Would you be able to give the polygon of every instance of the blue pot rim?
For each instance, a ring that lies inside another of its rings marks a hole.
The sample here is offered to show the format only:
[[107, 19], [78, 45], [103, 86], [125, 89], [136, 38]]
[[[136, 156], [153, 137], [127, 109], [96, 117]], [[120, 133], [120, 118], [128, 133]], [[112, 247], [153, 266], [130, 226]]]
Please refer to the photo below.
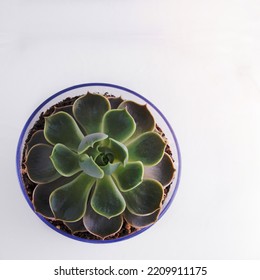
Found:
[[97, 240], [87, 239], [75, 236], [57, 228], [49, 222], [41, 215], [34, 211], [33, 205], [26, 192], [22, 178], [20, 170], [21, 170], [21, 160], [20, 156], [23, 150], [22, 143], [26, 132], [28, 127], [38, 112], [49, 102], [53, 99], [69, 91], [80, 88], [85, 87], [98, 86], [105, 87], [109, 87], [125, 91], [138, 97], [143, 100], [151, 106], [162, 118], [168, 127], [171, 133], [175, 143], [178, 157], [178, 174], [176, 182], [174, 191], [171, 197], [166, 206], [159, 215], [159, 219], [163, 216], [168, 209], [172, 203], [176, 195], [177, 191], [179, 187], [181, 172], [181, 155], [179, 145], [175, 134], [170, 124], [166, 118], [160, 110], [151, 102], [146, 98], [138, 93], [125, 87], [113, 84], [107, 83], [87, 83], [75, 85], [62, 90], [52, 95], [40, 104], [33, 112], [28, 119], [23, 128], [19, 138], [16, 153], [16, 170], [21, 189], [24, 196], [27, 202], [32, 210], [44, 223], [57, 232], [65, 236], [73, 239], [79, 241], [83, 242], [99, 244], [103, 244], [112, 243], [129, 239], [142, 233], [148, 229], [153, 225], [147, 227], [136, 231], [128, 235], [120, 237], [120, 238], [104, 240]]

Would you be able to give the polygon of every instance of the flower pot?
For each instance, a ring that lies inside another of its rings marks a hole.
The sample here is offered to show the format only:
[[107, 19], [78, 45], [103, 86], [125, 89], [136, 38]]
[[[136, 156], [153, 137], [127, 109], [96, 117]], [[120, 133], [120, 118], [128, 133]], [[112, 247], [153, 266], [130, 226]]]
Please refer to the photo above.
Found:
[[[164, 188], [164, 197], [161, 204], [158, 216], [156, 220], [161, 218], [170, 206], [174, 198], [178, 188], [180, 178], [181, 166], [181, 161], [179, 148], [176, 137], [171, 126], [159, 109], [143, 96], [133, 91], [123, 87], [115, 85], [102, 83], [91, 83], [78, 85], [65, 89], [53, 95], [42, 103], [32, 114], [27, 121], [20, 136], [17, 149], [16, 162], [17, 172], [20, 185], [25, 198], [31, 208], [43, 222], [56, 231], [66, 236], [80, 241], [96, 243], [103, 243], [119, 241], [135, 236], [148, 229], [150, 225], [143, 227], [132, 227], [131, 232], [126, 233], [121, 230], [117, 232], [118, 236], [116, 238], [116, 234], [112, 234], [105, 237], [105, 239], [99, 238], [93, 239], [92, 235], [87, 236], [87, 230], [81, 233], [73, 234], [63, 228], [63, 223], [54, 218], [48, 219], [35, 211], [35, 206], [32, 202], [32, 194], [31, 194], [24, 176], [26, 169], [23, 164], [24, 158], [29, 156], [25, 150], [28, 140], [32, 131], [42, 114], [48, 112], [49, 109], [61, 102], [64, 104], [64, 100], [82, 96], [88, 92], [93, 93], [97, 93], [103, 96], [107, 96], [120, 97], [124, 100], [129, 100], [142, 105], [146, 105], [149, 111], [152, 115], [155, 121], [157, 129], [157, 132], [163, 140], [167, 144], [165, 150], [168, 150], [168, 157], [172, 158], [174, 162], [174, 176], [169, 185]], [[126, 224], [129, 227], [128, 223], [122, 213], [122, 223]], [[144, 172], [150, 173], [148, 166], [144, 171]], [[139, 215], [143, 217], [149, 216], [144, 213]], [[133, 216], [135, 212], [130, 211]], [[111, 217], [107, 217], [109, 220], [112, 216]], [[67, 226], [69, 223], [65, 223]]]

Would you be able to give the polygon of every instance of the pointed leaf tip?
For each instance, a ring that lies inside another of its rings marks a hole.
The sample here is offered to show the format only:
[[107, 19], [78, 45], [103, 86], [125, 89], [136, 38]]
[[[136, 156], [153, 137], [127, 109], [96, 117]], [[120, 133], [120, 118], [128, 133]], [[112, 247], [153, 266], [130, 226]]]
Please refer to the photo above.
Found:
[[129, 191], [125, 192], [122, 193], [125, 199], [127, 205], [127, 209], [132, 213], [135, 215], [144, 216], [149, 215], [153, 213], [161, 207], [161, 203], [163, 198], [163, 188], [161, 184], [157, 181], [156, 180], [146, 179], [140, 184], [136, 187]]
[[93, 147], [94, 144], [101, 141], [106, 139], [109, 136], [103, 133], [93, 133], [84, 137], [79, 145], [78, 149], [78, 153], [80, 153], [80, 154], [86, 151], [89, 147]]
[[131, 142], [127, 147], [128, 147], [129, 155], [129, 160], [134, 161], [140, 161], [145, 165], [149, 166], [157, 164], [162, 158], [163, 156], [166, 144], [159, 134], [158, 134], [154, 132], [146, 132]]
[[113, 175], [113, 176], [116, 180], [119, 188], [122, 192], [126, 192], [134, 188], [140, 184], [142, 182], [144, 170], [143, 165], [141, 162], [133, 162], [126, 164], [126, 166], [125, 167], [121, 166], [117, 169]]
[[126, 206], [125, 201], [122, 195], [115, 184], [111, 177], [112, 176], [105, 175], [104, 178], [97, 181], [96, 186], [94, 192], [92, 196], [91, 203], [92, 208], [99, 214], [109, 219], [116, 216], [120, 215], [125, 209]]
[[148, 179], [148, 178], [157, 180], [158, 181], [165, 187], [169, 185], [172, 181], [174, 178], [175, 173], [176, 169], [175, 170], [173, 159], [166, 153], [164, 153], [163, 157], [159, 163], [153, 166], [145, 166], [144, 171], [144, 177]]
[[83, 137], [84, 137], [76, 122], [73, 118], [72, 116], [65, 112], [58, 112], [50, 116], [45, 119], [44, 134], [48, 142], [54, 145], [60, 143], [73, 150], [76, 151]]
[[114, 139], [120, 142], [124, 142], [125, 141], [130, 137], [132, 136], [136, 128], [136, 125], [134, 120], [130, 114], [128, 113], [126, 109], [112, 109], [105, 114], [103, 120], [103, 132], [107, 134], [108, 134], [109, 137]]
[[56, 144], [54, 147], [51, 155], [50, 158], [55, 168], [62, 176], [69, 177], [75, 174], [81, 170], [79, 163], [79, 158], [78, 154], [77, 154], [66, 147], [65, 145], [61, 144]]
[[126, 100], [119, 105], [119, 109], [123, 108], [127, 108], [127, 110], [133, 118], [136, 124], [136, 130], [134, 134], [130, 139], [135, 138], [141, 134], [145, 132], [154, 130], [155, 126], [155, 123], [154, 118], [149, 110], [147, 106], [147, 104], [142, 105], [135, 102], [134, 101]]
[[158, 220], [158, 215], [159, 217], [160, 210], [158, 210], [151, 214], [150, 215], [142, 216], [132, 214], [129, 210], [126, 209], [124, 213], [124, 216], [127, 222], [131, 225], [136, 228], [143, 228], [149, 226], [153, 224]]
[[85, 216], [83, 217], [83, 221], [84, 225], [88, 231], [102, 239], [104, 239], [109, 236], [113, 235], [118, 232], [121, 228], [123, 224], [123, 219], [122, 215], [119, 215], [115, 217], [109, 219], [99, 214], [95, 211], [93, 209], [90, 204], [89, 204], [87, 208]]
[[60, 187], [51, 193], [49, 200], [50, 206], [54, 214], [55, 218], [63, 221], [72, 222], [80, 220], [84, 216], [86, 209], [87, 202], [90, 191], [94, 183], [94, 179], [83, 173], [69, 183]]
[[32, 147], [29, 152], [28, 155], [26, 163], [29, 178], [34, 182], [37, 183], [46, 183], [51, 182], [57, 179], [61, 176], [57, 171], [53, 165], [53, 164], [50, 158], [52, 151], [53, 147], [49, 145], [45, 144], [37, 144]]
[[88, 93], [78, 99], [77, 99], [73, 105], [73, 113], [78, 122], [79, 122], [86, 132], [88, 134], [99, 132], [101, 131], [102, 119], [104, 115], [110, 108], [110, 104], [106, 97], [103, 96], [99, 94], [94, 94]]
[[124, 166], [127, 164], [129, 156], [127, 147], [122, 143], [119, 142], [112, 138], [108, 139], [110, 140], [109, 147], [114, 155], [116, 160], [120, 161]]

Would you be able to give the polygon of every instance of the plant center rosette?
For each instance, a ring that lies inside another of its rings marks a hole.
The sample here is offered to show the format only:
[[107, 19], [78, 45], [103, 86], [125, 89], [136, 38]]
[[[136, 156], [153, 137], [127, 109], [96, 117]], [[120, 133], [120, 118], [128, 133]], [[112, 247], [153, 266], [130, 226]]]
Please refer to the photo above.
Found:
[[122, 228], [123, 224], [133, 227], [137, 230], [149, 226], [157, 221], [166, 192], [165, 188], [170, 185], [174, 177], [175, 170], [172, 157], [166, 152], [167, 140], [156, 126], [155, 120], [146, 105], [141, 105], [133, 101], [120, 99], [122, 97], [111, 97], [94, 93], [88, 93], [74, 100], [72, 105], [57, 107], [44, 121], [44, 128], [34, 132], [26, 143], [24, 150], [23, 172], [36, 186], [33, 191], [32, 200], [35, 211], [50, 221], [62, 221], [73, 235], [78, 232], [88, 232], [96, 238], [102, 239], [114, 237]]

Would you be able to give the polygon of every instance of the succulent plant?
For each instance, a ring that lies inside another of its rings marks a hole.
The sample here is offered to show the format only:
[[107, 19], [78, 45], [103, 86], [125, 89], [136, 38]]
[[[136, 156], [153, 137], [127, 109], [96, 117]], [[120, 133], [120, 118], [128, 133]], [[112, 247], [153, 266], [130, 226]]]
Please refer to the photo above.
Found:
[[137, 229], [146, 227], [156, 221], [160, 212], [164, 195], [164, 188], [172, 182], [175, 170], [171, 156], [165, 152], [166, 140], [156, 128], [155, 120], [146, 105], [142, 105], [129, 100], [124, 100], [119, 97], [108, 97], [95, 93], [88, 93], [78, 98], [72, 105], [57, 108], [50, 116], [45, 118], [44, 129], [36, 131], [27, 143], [25, 164], [28, 177], [37, 185], [33, 193], [32, 201], [36, 212], [49, 219], [62, 221], [72, 232], [87, 231], [103, 239], [116, 233], [121, 229], [124, 219], [129, 224]]

